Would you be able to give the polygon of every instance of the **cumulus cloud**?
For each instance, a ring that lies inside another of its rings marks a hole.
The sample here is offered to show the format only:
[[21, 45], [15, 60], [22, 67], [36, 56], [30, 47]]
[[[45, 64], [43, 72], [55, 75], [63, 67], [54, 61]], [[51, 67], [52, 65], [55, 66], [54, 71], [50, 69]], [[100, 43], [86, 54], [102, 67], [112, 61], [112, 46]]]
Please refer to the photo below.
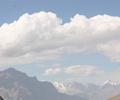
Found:
[[[38, 61], [42, 61], [54, 59], [55, 59], [62, 56], [60, 55], [64, 55], [67, 53], [71, 53], [92, 52], [96, 52], [101, 53], [109, 57], [113, 60], [119, 61], [120, 59], [120, 52], [119, 54], [120, 48], [118, 46], [120, 42], [120, 17], [116, 17], [107, 15], [99, 15], [89, 18], [85, 16], [77, 14], [72, 18], [71, 17], [71, 21], [67, 23], [63, 23], [61, 19], [55, 14], [51, 12], [38, 12], [40, 13], [29, 14], [25, 14], [21, 16], [18, 20], [13, 22], [14, 23], [6, 24], [8, 23], [4, 24], [0, 27], [0, 64], [14, 64], [31, 62]], [[110, 47], [112, 43], [114, 50]], [[116, 42], [113, 41], [118, 41], [116, 46], [116, 43]]]
[[111, 41], [105, 44], [99, 45], [99, 48], [98, 48], [100, 51], [101, 52], [105, 55], [112, 59], [114, 61], [118, 61], [119, 63], [120, 59], [120, 41], [118, 40], [115, 40]]

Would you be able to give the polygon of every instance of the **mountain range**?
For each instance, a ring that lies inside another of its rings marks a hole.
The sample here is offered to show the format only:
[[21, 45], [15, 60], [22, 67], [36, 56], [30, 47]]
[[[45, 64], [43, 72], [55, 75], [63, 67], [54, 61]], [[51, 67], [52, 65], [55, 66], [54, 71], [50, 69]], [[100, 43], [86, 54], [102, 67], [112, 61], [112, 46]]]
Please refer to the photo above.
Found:
[[15, 70], [17, 69], [10, 68], [9, 69], [2, 71], [0, 71], [0, 97], [1, 95], [4, 99], [5, 100], [87, 100], [83, 98], [82, 98], [79, 96], [70, 95], [62, 93], [59, 93], [52, 83], [44, 81], [39, 81], [34, 77], [30, 77], [25, 74], [25, 73]]
[[109, 80], [105, 82], [101, 85], [91, 84], [84, 84], [76, 82], [64, 83], [55, 82], [53, 83], [45, 81], [40, 81], [35, 77], [30, 77], [28, 76], [24, 73], [17, 70], [13, 68], [10, 68], [3, 71], [0, 71], [0, 96], [1, 96], [6, 100], [120, 100], [120, 83], [118, 82], [114, 82], [110, 80]]
[[120, 84], [119, 82], [115, 82], [110, 80], [105, 81], [102, 85], [98, 85], [89, 83], [90, 84], [84, 84], [76, 82], [64, 83], [55, 82], [53, 83], [56, 88], [56, 90], [57, 88], [59, 92], [64, 93], [71, 95], [76, 95], [81, 97], [85, 97], [90, 100], [106, 100], [119, 94], [120, 94]]

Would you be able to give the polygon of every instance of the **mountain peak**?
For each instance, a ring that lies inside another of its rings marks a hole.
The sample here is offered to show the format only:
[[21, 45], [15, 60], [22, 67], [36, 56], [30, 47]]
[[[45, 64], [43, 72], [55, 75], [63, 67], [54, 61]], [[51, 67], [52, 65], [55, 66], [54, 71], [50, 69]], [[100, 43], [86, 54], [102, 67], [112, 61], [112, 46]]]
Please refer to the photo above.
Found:
[[5, 70], [7, 72], [16, 72], [17, 70], [15, 68], [11, 67]]
[[120, 83], [116, 81], [108, 80], [106, 81], [105, 81], [103, 85], [112, 85], [113, 86], [120, 85]]
[[25, 74], [25, 73], [18, 70], [12, 67], [9, 68], [1, 72], [7, 73], [14, 74]]
[[2, 78], [11, 79], [12, 78], [13, 80], [13, 78], [19, 81], [19, 77], [21, 79], [25, 79], [26, 78], [27, 80], [27, 75], [23, 72], [21, 72], [18, 70], [14, 68], [9, 68], [7, 69], [6, 69], [2, 71], [0, 71], [0, 78], [4, 79]]

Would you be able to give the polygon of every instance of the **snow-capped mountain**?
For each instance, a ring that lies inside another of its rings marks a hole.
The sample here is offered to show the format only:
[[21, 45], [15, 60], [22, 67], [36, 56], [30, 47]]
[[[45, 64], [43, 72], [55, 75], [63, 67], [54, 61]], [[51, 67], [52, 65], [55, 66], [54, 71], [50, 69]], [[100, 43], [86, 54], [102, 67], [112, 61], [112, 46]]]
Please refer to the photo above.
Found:
[[82, 97], [86, 97], [90, 100], [107, 100], [107, 99], [116, 95], [120, 93], [120, 86], [119, 82], [115, 82], [110, 80], [105, 81], [102, 85], [90, 84], [83, 84], [75, 82], [67, 83], [59, 83], [57, 82], [53, 83], [56, 88], [57, 88], [59, 92], [65, 93], [71, 95], [77, 95]]
[[0, 96], [1, 96], [6, 100], [87, 100], [85, 99], [84, 99], [78, 96], [73, 96], [61, 93], [59, 93], [53, 85], [52, 83], [43, 81], [39, 81], [34, 77], [29, 77], [24, 73], [18, 71], [12, 68], [8, 69], [4, 71], [1, 71], [0, 74]]
[[110, 85], [115, 86], [120, 85], [120, 83], [116, 81], [108, 80], [104, 82], [103, 86], [108, 85]]

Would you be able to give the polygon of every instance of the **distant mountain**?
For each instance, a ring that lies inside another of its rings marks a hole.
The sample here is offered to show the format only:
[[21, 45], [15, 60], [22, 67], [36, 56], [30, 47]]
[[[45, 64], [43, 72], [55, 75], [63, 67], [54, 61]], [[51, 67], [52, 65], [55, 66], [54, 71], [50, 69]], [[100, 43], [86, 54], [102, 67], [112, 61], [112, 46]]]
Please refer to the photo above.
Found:
[[119, 95], [112, 97], [109, 99], [107, 100], [120, 100], [120, 95]]
[[83, 84], [75, 82], [67, 83], [63, 83], [55, 82], [53, 83], [56, 88], [56, 90], [57, 88], [59, 92], [64, 93], [71, 95], [76, 95], [81, 97], [85, 97], [90, 100], [107, 100], [107, 99], [116, 95], [120, 93], [120, 86], [119, 82], [114, 82], [110, 80], [107, 80], [107, 81], [103, 83], [103, 85], [87, 84]]
[[120, 85], [120, 83], [119, 82], [111, 81], [113, 80], [109, 80], [105, 81], [103, 85], [106, 86], [110, 85], [111, 86], [116, 86]]
[[59, 93], [53, 85], [49, 82], [43, 82], [39, 81], [34, 77], [29, 77], [24, 73], [18, 71], [12, 68], [10, 68], [8, 69], [0, 72], [0, 95], [6, 100], [87, 100], [85, 99], [84, 99], [78, 96], [71, 96], [66, 94], [60, 93]]

